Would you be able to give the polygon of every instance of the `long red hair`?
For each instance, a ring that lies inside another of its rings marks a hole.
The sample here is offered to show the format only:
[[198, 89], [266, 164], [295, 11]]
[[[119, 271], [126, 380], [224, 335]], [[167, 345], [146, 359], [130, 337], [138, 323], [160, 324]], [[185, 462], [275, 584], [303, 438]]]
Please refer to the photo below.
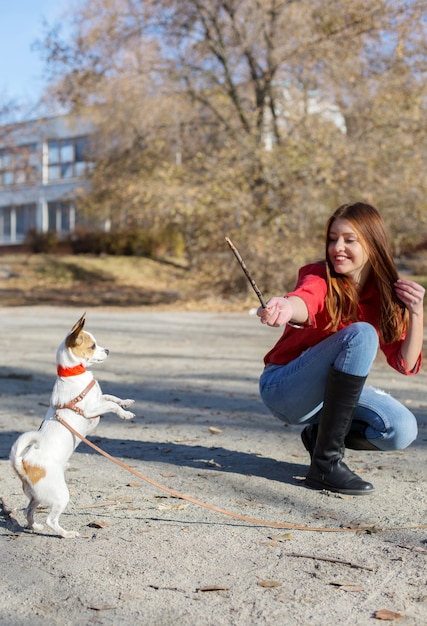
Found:
[[334, 331], [338, 329], [340, 321], [357, 321], [357, 310], [359, 297], [354, 282], [349, 278], [335, 272], [329, 259], [328, 250], [329, 235], [332, 224], [338, 218], [346, 219], [354, 229], [368, 257], [380, 295], [379, 330], [381, 339], [385, 344], [401, 339], [407, 325], [407, 310], [405, 306], [397, 297], [394, 290], [394, 284], [398, 277], [397, 269], [393, 259], [390, 243], [384, 221], [376, 208], [364, 203], [358, 202], [353, 204], [345, 204], [339, 207], [329, 219], [326, 226], [326, 266], [328, 289], [326, 299], [326, 306], [331, 318], [331, 326]]

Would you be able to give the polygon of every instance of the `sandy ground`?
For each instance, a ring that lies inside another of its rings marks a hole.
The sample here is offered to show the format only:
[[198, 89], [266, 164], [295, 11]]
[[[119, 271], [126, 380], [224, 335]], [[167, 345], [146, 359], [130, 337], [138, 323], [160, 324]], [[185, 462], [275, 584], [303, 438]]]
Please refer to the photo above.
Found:
[[110, 414], [103, 418], [91, 440], [152, 480], [194, 498], [241, 515], [275, 523], [337, 529], [332, 532], [277, 527], [242, 521], [176, 498], [115, 465], [82, 443], [73, 455], [67, 475], [72, 500], [61, 519], [63, 527], [80, 531], [79, 539], [60, 539], [49, 530], [34, 533], [24, 528], [25, 497], [8, 461], [9, 449], [19, 433], [40, 426], [55, 377], [55, 349], [83, 311], [69, 308], [20, 307], [1, 309], [0, 422], [1, 571], [0, 623], [12, 626], [143, 624], [148, 626], [253, 625], [368, 626], [381, 618], [411, 626], [427, 624], [427, 520], [426, 509], [427, 391], [425, 370], [418, 377], [404, 378], [378, 360], [368, 382], [389, 391], [413, 410], [419, 419], [419, 438], [407, 451], [388, 453], [347, 451], [348, 464], [376, 485], [376, 493], [368, 497], [347, 497], [306, 489], [303, 484], [308, 458], [299, 438], [299, 428], [286, 426], [266, 412], [257, 393], [263, 356], [281, 331], [264, 327], [247, 314], [88, 310], [87, 327], [110, 352], [108, 360], [94, 371], [105, 393], [134, 398], [136, 418], [127, 423]]

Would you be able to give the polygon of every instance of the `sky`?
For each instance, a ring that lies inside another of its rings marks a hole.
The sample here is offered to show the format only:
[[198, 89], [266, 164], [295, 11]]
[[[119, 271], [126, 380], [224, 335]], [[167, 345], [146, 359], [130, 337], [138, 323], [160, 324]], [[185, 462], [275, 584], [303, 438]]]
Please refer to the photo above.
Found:
[[33, 48], [34, 43], [37, 39], [42, 40], [44, 31], [43, 20], [45, 19], [49, 25], [53, 25], [60, 17], [63, 11], [69, 3], [68, 0], [0, 0], [0, 100], [16, 100], [22, 103], [36, 104], [46, 83], [44, 76], [44, 62], [39, 51]]

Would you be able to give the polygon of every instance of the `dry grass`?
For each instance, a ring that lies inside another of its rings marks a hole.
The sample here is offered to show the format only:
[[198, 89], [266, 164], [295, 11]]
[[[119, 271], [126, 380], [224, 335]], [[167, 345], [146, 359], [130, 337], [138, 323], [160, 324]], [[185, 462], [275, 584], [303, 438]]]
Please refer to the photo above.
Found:
[[[172, 260], [158, 261], [144, 257], [75, 255], [23, 254], [0, 255], [0, 294], [2, 306], [51, 305], [85, 307], [128, 307], [184, 310], [245, 311], [260, 304], [250, 289], [227, 300], [209, 284], [205, 276], [189, 271], [182, 265]], [[426, 274], [410, 275], [408, 269], [404, 274], [427, 287]]]
[[232, 302], [223, 299], [212, 292], [204, 278], [188, 271], [185, 267], [173, 261], [160, 261], [139, 257], [129, 257], [78, 255], [56, 255], [42, 254], [32, 255], [17, 254], [0, 256], [0, 293], [2, 306], [19, 306], [45, 304], [62, 306], [121, 307], [153, 307], [165, 309], [240, 311], [257, 305], [256, 297], [251, 299], [243, 295]]

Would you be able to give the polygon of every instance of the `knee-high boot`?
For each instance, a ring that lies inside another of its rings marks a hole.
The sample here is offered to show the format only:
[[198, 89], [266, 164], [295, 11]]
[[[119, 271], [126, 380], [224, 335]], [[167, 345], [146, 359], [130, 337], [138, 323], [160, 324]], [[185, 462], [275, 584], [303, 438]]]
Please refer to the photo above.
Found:
[[331, 366], [325, 392], [324, 403], [311, 463], [305, 482], [306, 486], [320, 490], [327, 490], [352, 495], [363, 495], [372, 493], [374, 489], [372, 484], [364, 481], [347, 467], [343, 460], [345, 448], [345, 439], [350, 429], [353, 417], [366, 377], [355, 376], [341, 372]]
[[[345, 448], [356, 450], [363, 450], [382, 451], [366, 438], [365, 432], [368, 424], [360, 422], [356, 422], [353, 420], [350, 431], [345, 438]], [[311, 459], [312, 457], [316, 442], [318, 430], [318, 424], [310, 424], [305, 427], [301, 433], [301, 439], [305, 448], [309, 453]]]
[[361, 422], [353, 421], [351, 425], [351, 429], [345, 439], [345, 446], [350, 449], [357, 450], [374, 450], [379, 451], [380, 449], [367, 439], [365, 433], [368, 424]]

